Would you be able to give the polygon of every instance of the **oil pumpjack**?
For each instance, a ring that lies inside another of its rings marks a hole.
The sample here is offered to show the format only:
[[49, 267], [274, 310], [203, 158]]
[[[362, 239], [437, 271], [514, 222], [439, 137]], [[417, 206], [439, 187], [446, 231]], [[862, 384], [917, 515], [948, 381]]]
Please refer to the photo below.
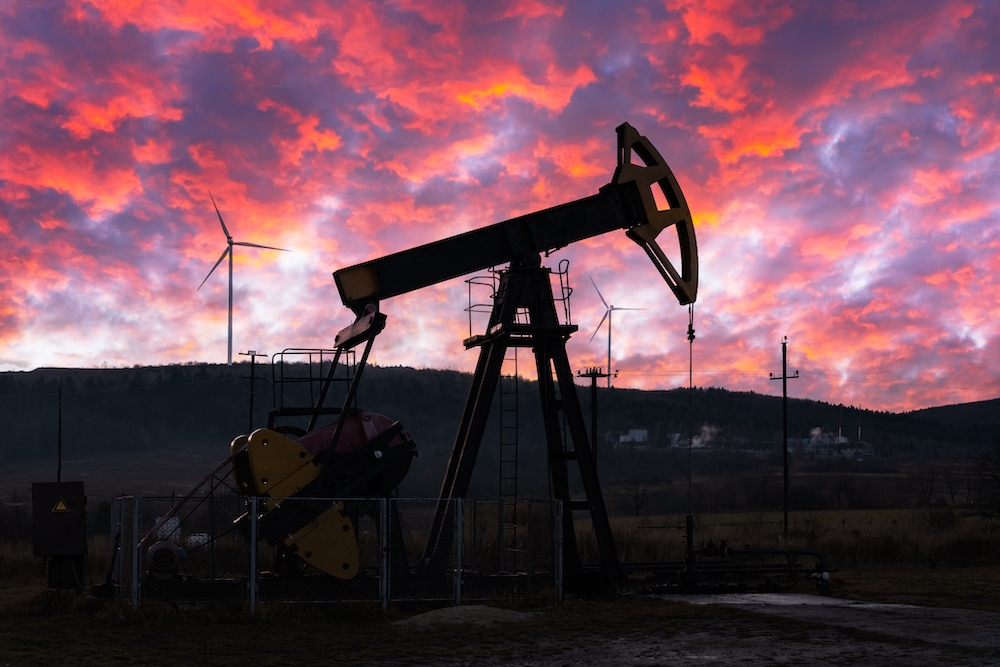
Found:
[[[507, 348], [531, 348], [535, 359], [553, 498], [562, 502], [563, 570], [566, 590], [615, 591], [622, 575], [565, 344], [578, 327], [559, 321], [550, 280], [551, 270], [542, 265], [541, 256], [578, 241], [619, 229], [641, 246], [681, 305], [693, 304], [697, 296], [698, 260], [693, 220], [680, 187], [664, 159], [648, 139], [626, 123], [617, 128], [617, 164], [612, 181], [595, 195], [338, 270], [333, 274], [343, 303], [355, 313], [356, 321], [336, 335], [336, 354], [304, 432], [282, 433], [273, 426], [278, 410], [272, 411], [268, 427], [234, 439], [230, 456], [216, 471], [231, 465], [241, 494], [264, 496], [260, 538], [285, 547], [325, 573], [347, 580], [357, 574], [357, 548], [350, 519], [342, 515], [340, 503], [320, 503], [295, 517], [281, 516], [282, 531], [268, 530], [268, 521], [284, 510], [268, 499], [295, 496], [306, 498], [378, 497], [390, 494], [407, 473], [416, 445], [398, 422], [351, 407], [374, 340], [387, 324], [380, 302], [466, 274], [502, 265], [486, 332], [465, 339], [466, 349], [480, 348], [479, 358], [440, 492], [423, 559], [423, 568], [442, 568], [454, 537], [448, 527], [450, 500], [466, 496]], [[357, 348], [364, 349], [341, 409], [323, 406], [341, 356]], [[574, 512], [589, 512], [600, 554], [600, 566], [584, 566], [578, 553], [574, 525]], [[680, 268], [673, 265], [657, 241], [661, 231], [673, 228], [680, 253]], [[570, 469], [575, 463], [585, 496], [578, 499], [571, 496]], [[320, 414], [340, 416], [334, 423], [315, 429]], [[165, 515], [140, 543], [140, 549], [174, 513]], [[309, 548], [321, 544], [336, 544], [335, 548]]]

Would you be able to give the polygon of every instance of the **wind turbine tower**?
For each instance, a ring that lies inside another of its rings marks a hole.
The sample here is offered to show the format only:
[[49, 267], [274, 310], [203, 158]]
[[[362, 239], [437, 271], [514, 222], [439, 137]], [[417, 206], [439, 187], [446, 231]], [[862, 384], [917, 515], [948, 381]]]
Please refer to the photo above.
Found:
[[611, 355], [612, 345], [612, 316], [614, 311], [623, 310], [645, 310], [641, 308], [617, 307], [613, 305], [609, 305], [604, 298], [592, 277], [588, 275], [600, 298], [606, 309], [604, 316], [593, 333], [590, 341], [591, 343], [606, 319], [608, 323], [608, 335], [607, 376], [608, 380], [607, 385], [609, 389], [611, 386], [611, 378], [613, 374], [611, 365], [612, 359]]
[[220, 212], [210, 192], [209, 193], [227, 241], [227, 247], [199, 286], [199, 291], [215, 270], [228, 255], [229, 263], [228, 323], [228, 342], [227, 365], [232, 366], [233, 319], [233, 246], [241, 246], [290, 252], [290, 250], [246, 242], [236, 242], [228, 231]]

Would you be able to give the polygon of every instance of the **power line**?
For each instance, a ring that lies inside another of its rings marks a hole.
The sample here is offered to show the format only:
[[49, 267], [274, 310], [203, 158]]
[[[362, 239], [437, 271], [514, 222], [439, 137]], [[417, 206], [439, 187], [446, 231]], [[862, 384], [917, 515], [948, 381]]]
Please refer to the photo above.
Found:
[[982, 387], [972, 387], [938, 384], [933, 381], [906, 381], [895, 379], [881, 379], [869, 378], [858, 376], [848, 376], [835, 373], [830, 373], [814, 370], [804, 370], [803, 374], [811, 373], [817, 375], [821, 375], [825, 377], [838, 378], [846, 381], [861, 382], [884, 384], [899, 384], [907, 386], [926, 386], [930, 385], [939, 388], [978, 391], [996, 391], [996, 388]]
[[[72, 394], [91, 394], [121, 392], [138, 391], [156, 389], [161, 389], [186, 386], [219, 382], [232, 381], [242, 379], [235, 377], [213, 379], [180, 383], [176, 383], [164, 385], [155, 385], [139, 387], [128, 387], [104, 389], [73, 391]], [[58, 396], [58, 392], [0, 395], [0, 399], [7, 398], [20, 398], [37, 397]]]
[[[897, 384], [905, 386], [932, 386], [936, 388], [974, 391], [993, 392], [997, 391], [997, 387], [975, 387], [939, 384], [932, 381], [906, 381], [895, 379], [880, 379], [826, 372], [815, 370], [801, 370], [800, 372], [803, 376], [811, 374], [855, 382], [890, 385]], [[627, 374], [639, 377], [657, 377], [688, 376], [688, 369], [651, 372], [639, 370], [620, 369], [619, 374]], [[706, 370], [702, 371], [694, 371], [695, 374], [704, 375], [731, 376], [764, 376], [770, 373], [766, 371], [739, 371], [717, 370]]]
[[770, 373], [770, 380], [782, 380], [782, 411], [783, 431], [782, 442], [783, 464], [783, 506], [784, 510], [782, 538], [787, 540], [788, 534], [788, 500], [789, 478], [788, 455], [788, 408], [787, 379], [798, 379], [800, 375], [798, 369], [791, 377], [787, 371], [787, 336], [784, 336], [782, 342], [782, 373], [779, 378]]

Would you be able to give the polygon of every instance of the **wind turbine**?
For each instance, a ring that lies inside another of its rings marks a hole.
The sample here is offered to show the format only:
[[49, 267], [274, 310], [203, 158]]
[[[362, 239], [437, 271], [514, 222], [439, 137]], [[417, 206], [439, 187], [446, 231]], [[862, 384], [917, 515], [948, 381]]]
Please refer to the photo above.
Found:
[[645, 310], [641, 308], [618, 307], [608, 304], [604, 298], [592, 277], [588, 275], [600, 298], [606, 309], [604, 316], [592, 335], [590, 341], [591, 343], [606, 319], [608, 323], [608, 389], [611, 385], [611, 377], [613, 374], [611, 368], [612, 319], [612, 315], [614, 311], [621, 310]]
[[209, 193], [217, 214], [223, 231], [227, 239], [227, 247], [199, 286], [199, 291], [215, 270], [229, 254], [229, 284], [228, 317], [228, 346], [227, 365], [232, 366], [233, 313], [233, 246], [242, 246], [283, 251], [287, 252], [290, 250], [245, 242], [236, 242], [228, 231], [213, 196]]

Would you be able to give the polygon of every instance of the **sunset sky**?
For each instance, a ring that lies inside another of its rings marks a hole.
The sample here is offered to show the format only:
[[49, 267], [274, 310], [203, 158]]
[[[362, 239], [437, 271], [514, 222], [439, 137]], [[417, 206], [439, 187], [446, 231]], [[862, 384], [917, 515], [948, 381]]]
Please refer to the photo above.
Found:
[[[701, 287], [696, 307], [695, 384], [780, 394], [780, 340], [788, 335], [791, 395], [892, 411], [1000, 397], [1000, 3], [903, 0], [871, 2], [739, 0], [394, 2], [127, 0], [0, 0], [0, 370], [226, 361], [226, 266], [195, 291], [226, 245], [208, 195], [212, 192], [235, 239], [288, 248], [290, 253], [236, 248], [234, 351], [332, 346], [335, 333], [354, 319], [339, 299], [331, 273], [347, 265], [596, 193], [615, 171], [615, 127], [626, 120], [652, 141], [672, 168], [693, 212], [700, 252]], [[568, 347], [574, 368], [606, 364], [606, 332], [588, 342], [604, 311], [589, 274], [612, 304], [646, 310], [616, 314], [614, 356], [618, 387], [663, 388], [687, 384], [687, 316], [639, 247], [618, 231], [567, 247], [545, 261], [570, 260], [573, 322], [581, 328]], [[382, 303], [390, 323], [372, 353], [377, 364], [472, 370], [477, 355], [460, 344], [469, 333], [466, 284], [458, 279]]]

